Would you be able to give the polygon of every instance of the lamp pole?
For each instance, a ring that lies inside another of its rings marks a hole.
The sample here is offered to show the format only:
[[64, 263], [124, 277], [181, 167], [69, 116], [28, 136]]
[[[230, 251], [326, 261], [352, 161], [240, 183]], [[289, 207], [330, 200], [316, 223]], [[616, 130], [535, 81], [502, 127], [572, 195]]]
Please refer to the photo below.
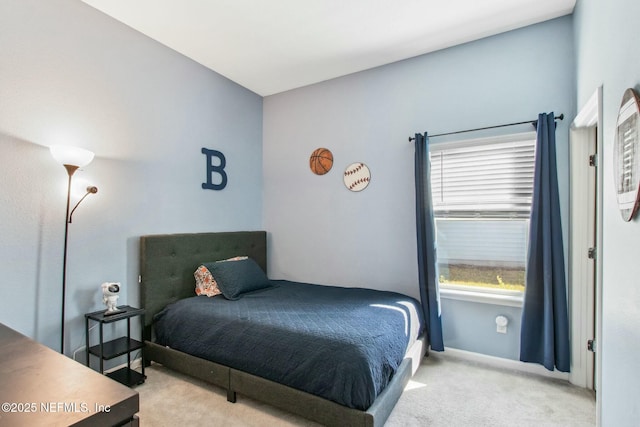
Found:
[[64, 354], [65, 323], [66, 287], [67, 252], [68, 242], [68, 237], [70, 202], [71, 184], [73, 175], [78, 168], [78, 166], [65, 164], [64, 166], [67, 171], [68, 175], [67, 200], [66, 203], [65, 226], [64, 242], [63, 263], [62, 286], [62, 303], [61, 326], [61, 341], [60, 352]]

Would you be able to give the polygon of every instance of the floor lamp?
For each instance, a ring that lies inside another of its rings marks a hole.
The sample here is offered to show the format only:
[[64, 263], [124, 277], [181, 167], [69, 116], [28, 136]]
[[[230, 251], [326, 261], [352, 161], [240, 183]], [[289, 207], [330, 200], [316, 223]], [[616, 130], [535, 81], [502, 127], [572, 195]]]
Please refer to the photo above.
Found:
[[97, 187], [87, 187], [87, 192], [78, 202], [70, 213], [70, 198], [72, 177], [76, 170], [89, 164], [94, 159], [94, 153], [81, 148], [61, 145], [55, 145], [50, 147], [51, 154], [55, 160], [66, 168], [68, 175], [67, 196], [65, 222], [64, 247], [63, 263], [62, 286], [62, 304], [61, 327], [61, 341], [60, 352], [64, 355], [65, 321], [65, 304], [66, 282], [67, 249], [68, 237], [68, 227], [71, 222], [72, 215], [75, 210], [87, 195], [97, 193]]

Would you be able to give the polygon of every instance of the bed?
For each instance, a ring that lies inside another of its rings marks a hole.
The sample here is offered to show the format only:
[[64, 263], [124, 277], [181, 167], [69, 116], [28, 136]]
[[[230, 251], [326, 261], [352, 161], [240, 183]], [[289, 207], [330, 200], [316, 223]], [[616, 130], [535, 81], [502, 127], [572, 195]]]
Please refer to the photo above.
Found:
[[[342, 288], [284, 281], [270, 280], [263, 287], [239, 294], [237, 298], [194, 296], [194, 272], [202, 263], [228, 259], [241, 255], [250, 259], [232, 265], [256, 265], [266, 279], [267, 255], [267, 237], [265, 231], [177, 234], [142, 236], [140, 242], [140, 261], [141, 304], [146, 310], [144, 330], [145, 363], [155, 362], [175, 370], [204, 380], [226, 390], [228, 401], [235, 402], [238, 395], [249, 397], [326, 425], [383, 426], [427, 349], [419, 315], [411, 305], [413, 299], [393, 293], [356, 288]], [[360, 301], [362, 307], [373, 309], [378, 320], [376, 327], [357, 328], [358, 323], [367, 324], [359, 310], [348, 305], [352, 301]], [[379, 368], [368, 368], [359, 360], [365, 357], [384, 359]], [[355, 347], [351, 354], [340, 355], [342, 344], [332, 340], [346, 341]], [[385, 333], [386, 317], [397, 323], [398, 333]], [[382, 350], [373, 350], [373, 341], [381, 341]], [[330, 306], [331, 316], [317, 314], [317, 306], [324, 314]], [[341, 317], [344, 311], [352, 313], [351, 320]], [[357, 372], [371, 370], [369, 377]], [[222, 317], [210, 320], [211, 312]], [[282, 332], [291, 326], [298, 330]], [[282, 342], [275, 341], [278, 336], [284, 337]]]

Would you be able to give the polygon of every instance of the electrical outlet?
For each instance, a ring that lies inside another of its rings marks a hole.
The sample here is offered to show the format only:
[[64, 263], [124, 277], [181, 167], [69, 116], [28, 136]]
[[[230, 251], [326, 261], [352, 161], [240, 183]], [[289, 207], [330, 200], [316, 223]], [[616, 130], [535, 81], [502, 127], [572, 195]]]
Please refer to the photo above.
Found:
[[501, 315], [497, 316], [495, 320], [496, 324], [496, 331], [499, 333], [506, 334], [507, 332], [508, 319], [504, 316]]

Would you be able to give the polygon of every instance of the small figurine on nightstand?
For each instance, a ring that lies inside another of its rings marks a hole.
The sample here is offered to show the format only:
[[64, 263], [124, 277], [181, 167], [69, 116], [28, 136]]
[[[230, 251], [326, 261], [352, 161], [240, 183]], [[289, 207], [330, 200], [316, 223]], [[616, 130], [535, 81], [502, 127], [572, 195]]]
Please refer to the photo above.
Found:
[[116, 314], [121, 312], [122, 310], [116, 309], [117, 301], [119, 297], [120, 287], [121, 287], [120, 283], [108, 282], [104, 282], [101, 286], [103, 297], [103, 303], [107, 305], [107, 309], [103, 315], [111, 315]]

